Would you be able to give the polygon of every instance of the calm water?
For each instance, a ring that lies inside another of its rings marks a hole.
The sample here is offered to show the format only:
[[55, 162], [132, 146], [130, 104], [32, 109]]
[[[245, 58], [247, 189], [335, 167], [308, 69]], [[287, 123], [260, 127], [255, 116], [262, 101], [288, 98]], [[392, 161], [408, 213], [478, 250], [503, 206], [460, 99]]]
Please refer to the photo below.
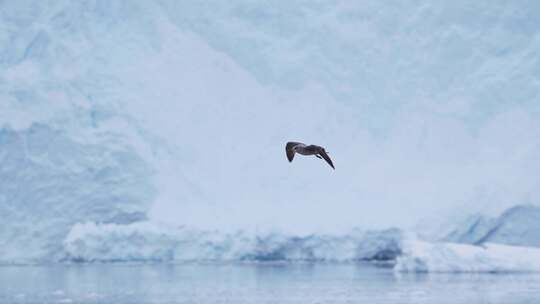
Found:
[[294, 264], [164, 265], [135, 265], [110, 264], [104, 265], [4, 266], [0, 267], [0, 303], [7, 303], [416, 303], [540, 303], [540, 274], [423, 274], [395, 275], [391, 268], [360, 264]]

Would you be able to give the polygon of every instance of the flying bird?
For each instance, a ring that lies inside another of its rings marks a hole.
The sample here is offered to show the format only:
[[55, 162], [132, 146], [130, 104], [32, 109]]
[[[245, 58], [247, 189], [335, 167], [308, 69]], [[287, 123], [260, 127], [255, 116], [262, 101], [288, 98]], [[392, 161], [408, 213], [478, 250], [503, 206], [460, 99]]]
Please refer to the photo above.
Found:
[[302, 143], [298, 142], [287, 142], [286, 147], [286, 154], [290, 163], [294, 158], [295, 154], [298, 153], [302, 155], [315, 155], [318, 159], [323, 159], [334, 169], [335, 169], [332, 161], [323, 147], [315, 145], [306, 145]]

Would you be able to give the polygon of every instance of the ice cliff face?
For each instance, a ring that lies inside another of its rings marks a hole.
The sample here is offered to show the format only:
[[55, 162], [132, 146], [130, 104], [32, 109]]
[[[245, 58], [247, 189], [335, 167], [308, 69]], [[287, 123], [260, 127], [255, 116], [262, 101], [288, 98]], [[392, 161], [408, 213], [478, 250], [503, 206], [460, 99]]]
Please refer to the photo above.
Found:
[[65, 255], [62, 260], [81, 262], [146, 261], [176, 262], [197, 261], [249, 261], [266, 262], [270, 261], [347, 262], [364, 260], [391, 261], [401, 254], [401, 243], [404, 237], [403, 232], [397, 229], [390, 229], [382, 231], [364, 231], [356, 230], [344, 235], [317, 235], [297, 236], [280, 233], [270, 233], [258, 235], [247, 232], [225, 233], [217, 231], [203, 231], [186, 228], [176, 228], [156, 225], [147, 222], [125, 225], [88, 223], [76, 225], [70, 232], [64, 243]]
[[38, 261], [42, 259], [58, 258], [62, 252], [62, 242], [71, 226], [79, 222], [91, 220], [103, 223], [129, 223], [145, 219], [154, 190], [147, 177], [152, 175], [152, 169], [136, 154], [125, 147], [113, 148], [109, 145], [84, 143], [70, 137], [63, 132], [42, 124], [33, 124], [29, 128], [19, 131], [4, 127], [0, 132], [0, 202], [0, 214], [2, 214], [2, 227], [0, 231], [0, 256], [3, 261]]
[[120, 93], [125, 86], [117, 71], [148, 50], [145, 45], [134, 46], [133, 41], [146, 41], [151, 45], [152, 22], [142, 29], [136, 24], [153, 14], [148, 10], [141, 11], [141, 6], [124, 2], [89, 1], [73, 2], [67, 1], [19, 2], [7, 1], [0, 3], [0, 161], [0, 213], [2, 220], [0, 231], [0, 261], [5, 262], [34, 262], [58, 260], [63, 254], [62, 242], [74, 224], [85, 222], [126, 224], [146, 219], [157, 192], [155, 164], [151, 164], [148, 141], [152, 141], [122, 107], [130, 100]]

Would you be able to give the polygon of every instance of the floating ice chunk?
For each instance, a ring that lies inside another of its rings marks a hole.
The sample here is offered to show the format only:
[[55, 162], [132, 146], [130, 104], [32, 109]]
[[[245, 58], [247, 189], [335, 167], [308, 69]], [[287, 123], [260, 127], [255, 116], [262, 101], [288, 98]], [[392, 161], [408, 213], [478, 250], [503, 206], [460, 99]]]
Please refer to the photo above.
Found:
[[452, 243], [431, 243], [415, 240], [404, 242], [403, 255], [397, 258], [397, 262], [395, 266], [395, 271], [400, 272], [536, 272], [540, 271], [540, 249], [536, 248], [512, 246], [496, 244], [486, 244], [482, 246], [478, 246]]
[[87, 223], [75, 225], [63, 243], [67, 260], [82, 262], [141, 261], [333, 261], [338, 262], [362, 260], [392, 260], [401, 253], [402, 230], [392, 229], [378, 231], [364, 231], [356, 230], [344, 235], [321, 235], [313, 234], [305, 236], [289, 235], [278, 233], [272, 233], [257, 235], [242, 231], [231, 233], [224, 233], [216, 231], [205, 231], [159, 225], [149, 222], [141, 222], [128, 225]]

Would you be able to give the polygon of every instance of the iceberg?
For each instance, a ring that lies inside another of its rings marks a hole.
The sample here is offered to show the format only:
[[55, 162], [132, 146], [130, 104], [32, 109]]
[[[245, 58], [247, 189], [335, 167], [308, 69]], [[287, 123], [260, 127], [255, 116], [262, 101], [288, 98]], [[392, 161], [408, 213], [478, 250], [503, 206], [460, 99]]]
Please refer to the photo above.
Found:
[[497, 244], [486, 244], [479, 246], [465, 244], [449, 243], [432, 243], [416, 240], [407, 240], [404, 244], [402, 255], [398, 257], [394, 270], [398, 272], [449, 272], [453, 273], [468, 272], [482, 272], [493, 273], [516, 272], [540, 272], [540, 249], [536, 248], [513, 246]]
[[368, 261], [383, 261], [394, 260], [401, 252], [401, 243], [404, 233], [397, 228], [379, 231], [361, 231], [357, 229], [346, 235], [313, 235], [302, 236], [279, 233], [254, 234], [243, 231], [232, 233], [225, 233], [217, 231], [204, 231], [182, 227], [173, 227], [146, 222], [140, 222], [127, 225], [109, 224], [98, 224], [90, 222], [75, 225], [64, 241], [65, 256], [61, 260], [79, 262], [129, 262], [133, 261], [144, 262], [152, 261], [169, 262], [212, 261], [254, 261], [258, 262], [279, 261], [306, 261], [311, 262], [320, 261], [333, 262]]

